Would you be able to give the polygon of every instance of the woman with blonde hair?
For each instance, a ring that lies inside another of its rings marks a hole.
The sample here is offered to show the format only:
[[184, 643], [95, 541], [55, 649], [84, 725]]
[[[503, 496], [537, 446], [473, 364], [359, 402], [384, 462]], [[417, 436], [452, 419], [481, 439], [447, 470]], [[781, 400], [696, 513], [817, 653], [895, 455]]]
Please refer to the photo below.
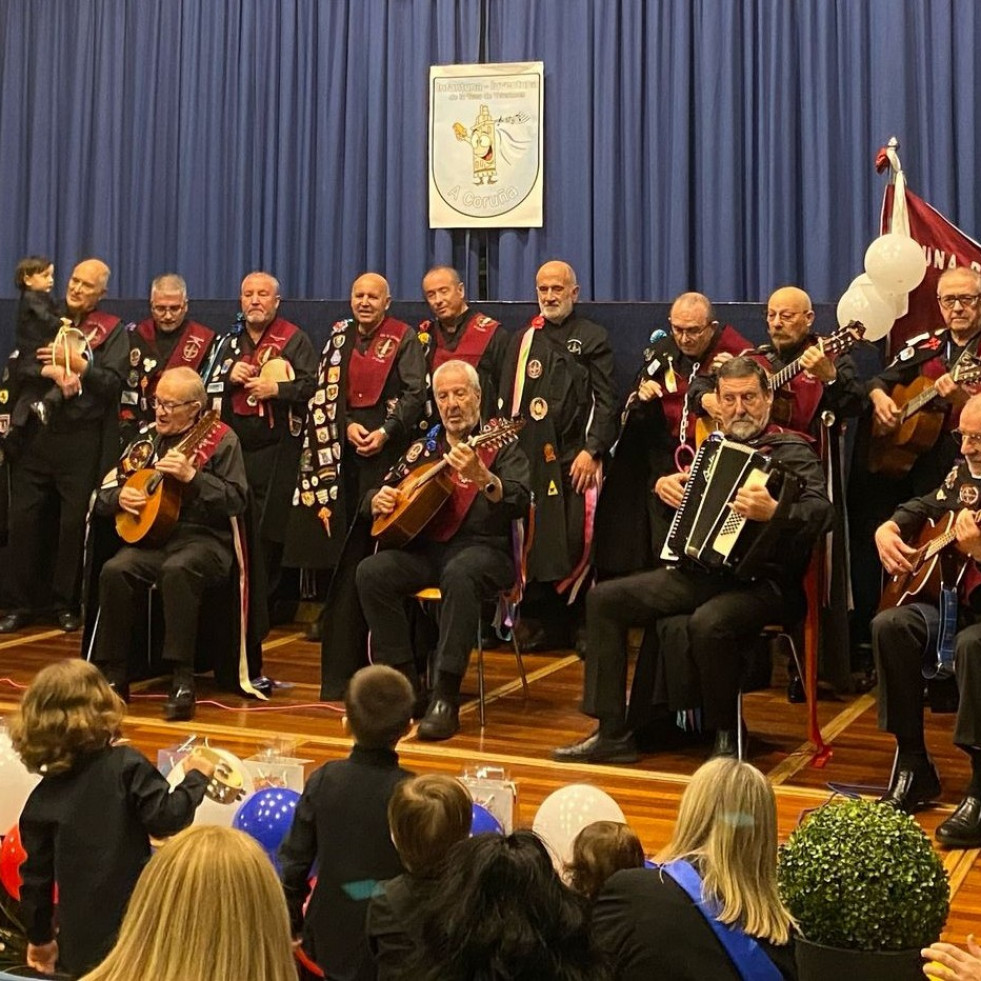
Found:
[[261, 979], [265, 981], [297, 981], [285, 898], [273, 866], [256, 842], [243, 832], [218, 826], [193, 826], [166, 843], [148, 863], [133, 894], [115, 947], [101, 964], [82, 981], [221, 981], [225, 979]]
[[682, 798], [672, 838], [656, 858], [658, 868], [618, 871], [607, 881], [593, 909], [594, 942], [613, 959], [617, 979], [669, 977], [677, 981], [711, 978], [715, 981], [777, 981], [796, 978], [792, 937], [794, 921], [780, 899], [776, 879], [777, 847], [775, 794], [766, 777], [752, 765], [733, 758], [719, 756], [698, 768]]

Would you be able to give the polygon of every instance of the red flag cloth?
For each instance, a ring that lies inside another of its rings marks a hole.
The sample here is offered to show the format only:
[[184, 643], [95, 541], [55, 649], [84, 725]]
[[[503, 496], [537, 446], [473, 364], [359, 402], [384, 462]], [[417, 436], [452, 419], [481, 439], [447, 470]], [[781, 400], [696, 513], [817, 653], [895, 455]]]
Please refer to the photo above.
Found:
[[[910, 336], [941, 327], [943, 323], [936, 298], [939, 275], [947, 269], [968, 266], [981, 271], [981, 245], [962, 231], [931, 206], [906, 188], [905, 193], [910, 236], [923, 247], [927, 268], [924, 280], [908, 297], [908, 313], [896, 321], [890, 333], [889, 341], [890, 349], [895, 353]], [[881, 231], [885, 233], [890, 232], [895, 187], [891, 184], [886, 187], [883, 201]]]

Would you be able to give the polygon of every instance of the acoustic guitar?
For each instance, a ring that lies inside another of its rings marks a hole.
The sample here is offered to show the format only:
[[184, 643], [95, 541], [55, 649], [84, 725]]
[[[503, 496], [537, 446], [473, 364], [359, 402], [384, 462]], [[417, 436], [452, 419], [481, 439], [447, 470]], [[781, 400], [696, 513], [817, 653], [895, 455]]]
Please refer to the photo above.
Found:
[[[124, 486], [142, 491], [146, 496], [146, 503], [137, 516], [127, 511], [119, 511], [115, 520], [117, 534], [128, 544], [144, 544], [150, 547], [157, 547], [163, 544], [171, 534], [179, 517], [184, 485], [183, 483], [152, 468], [144, 468], [138, 470], [126, 479]], [[220, 423], [219, 413], [212, 410], [205, 413], [174, 448], [191, 460], [195, 451]]]
[[[452, 495], [454, 483], [448, 469], [448, 462], [445, 456], [439, 460], [421, 465], [398, 484], [399, 502], [391, 514], [378, 516], [373, 522], [371, 534], [385, 545], [401, 547], [413, 540], [423, 529]], [[515, 417], [470, 437], [464, 442], [473, 449], [483, 445], [500, 447], [515, 441], [525, 422], [525, 418]]]
[[[771, 416], [772, 421], [780, 425], [785, 425], [792, 419], [795, 395], [792, 390], [785, 388], [793, 379], [806, 370], [801, 363], [801, 355], [770, 376], [770, 389], [774, 394], [774, 401]], [[835, 357], [850, 350], [859, 340], [863, 339], [866, 332], [865, 325], [858, 321], [851, 321], [828, 337], [819, 340], [825, 356]], [[695, 428], [695, 437], [696, 447], [700, 447], [705, 438], [717, 427], [717, 422], [707, 417], [697, 417]]]
[[[951, 511], [945, 518], [935, 521], [929, 518], [916, 538], [917, 551], [907, 558], [913, 571], [894, 574], [885, 584], [878, 608], [879, 612], [913, 602], [924, 602], [935, 605], [939, 603], [942, 573], [942, 553], [949, 549], [948, 558], [956, 571], [953, 586], [960, 582], [967, 565], [967, 557], [952, 548], [956, 540], [954, 525], [959, 512]], [[974, 512], [975, 521], [981, 516], [981, 512]]]
[[[935, 383], [922, 376], [915, 379], [908, 385], [896, 385], [890, 395], [901, 412], [898, 428], [890, 432], [873, 434], [869, 454], [869, 471], [894, 478], [902, 477], [911, 469], [918, 457], [935, 445], [943, 429], [945, 412], [934, 407], [923, 412], [938, 395]], [[973, 359], [964, 359], [956, 364], [950, 374], [957, 383], [972, 383], [981, 380], [981, 363]]]

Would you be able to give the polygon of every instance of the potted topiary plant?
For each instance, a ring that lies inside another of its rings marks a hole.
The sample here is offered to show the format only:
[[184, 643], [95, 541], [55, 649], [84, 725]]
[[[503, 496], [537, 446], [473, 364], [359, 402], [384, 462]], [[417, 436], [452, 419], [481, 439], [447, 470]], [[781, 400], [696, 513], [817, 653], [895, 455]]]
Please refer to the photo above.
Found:
[[863, 979], [867, 981], [923, 981], [919, 950], [938, 939], [949, 912], [949, 886], [945, 869], [926, 835], [911, 817], [886, 805], [857, 800], [828, 803], [807, 816], [779, 852], [778, 879], [782, 898], [799, 925], [803, 940], [797, 939], [797, 957], [800, 981]]

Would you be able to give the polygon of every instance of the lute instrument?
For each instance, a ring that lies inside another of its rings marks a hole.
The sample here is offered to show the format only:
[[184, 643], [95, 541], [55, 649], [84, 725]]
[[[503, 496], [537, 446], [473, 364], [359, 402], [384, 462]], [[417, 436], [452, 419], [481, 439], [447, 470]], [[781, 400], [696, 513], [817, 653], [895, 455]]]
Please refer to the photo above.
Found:
[[[939, 394], [935, 382], [920, 375], [908, 385], [897, 384], [889, 394], [901, 412], [898, 428], [886, 433], [873, 433], [869, 455], [869, 471], [897, 478], [909, 472], [918, 457], [935, 445], [943, 429], [944, 412], [930, 406]], [[951, 372], [952, 379], [958, 383], [972, 383], [981, 380], [981, 363], [972, 358], [964, 358], [955, 365]]]
[[[956, 551], [953, 547], [956, 541], [954, 526], [959, 511], [952, 511], [945, 517], [936, 521], [928, 519], [913, 544], [918, 545], [916, 552], [907, 558], [913, 570], [909, 572], [902, 571], [890, 577], [885, 584], [878, 608], [879, 612], [913, 602], [923, 602], [934, 605], [939, 604], [942, 575], [942, 553], [947, 552], [947, 558], [951, 562], [954, 579], [947, 585], [954, 586], [960, 582], [967, 565], [967, 557]], [[975, 521], [981, 516], [981, 512], [974, 512]]]
[[[126, 479], [124, 486], [141, 491], [146, 495], [146, 502], [137, 515], [121, 510], [116, 516], [115, 522], [118, 535], [126, 544], [144, 544], [151, 547], [157, 547], [163, 544], [172, 532], [180, 513], [184, 484], [151, 467], [138, 469]], [[221, 423], [219, 413], [213, 410], [204, 414], [174, 448], [190, 460], [197, 449]]]
[[[397, 485], [399, 501], [391, 514], [377, 516], [372, 525], [371, 534], [385, 545], [401, 547], [413, 540], [427, 525], [453, 493], [454, 483], [448, 468], [448, 460], [445, 456], [438, 460], [418, 466]], [[484, 445], [499, 447], [515, 441], [525, 422], [524, 418], [515, 417], [471, 436], [464, 441], [472, 450]]]

